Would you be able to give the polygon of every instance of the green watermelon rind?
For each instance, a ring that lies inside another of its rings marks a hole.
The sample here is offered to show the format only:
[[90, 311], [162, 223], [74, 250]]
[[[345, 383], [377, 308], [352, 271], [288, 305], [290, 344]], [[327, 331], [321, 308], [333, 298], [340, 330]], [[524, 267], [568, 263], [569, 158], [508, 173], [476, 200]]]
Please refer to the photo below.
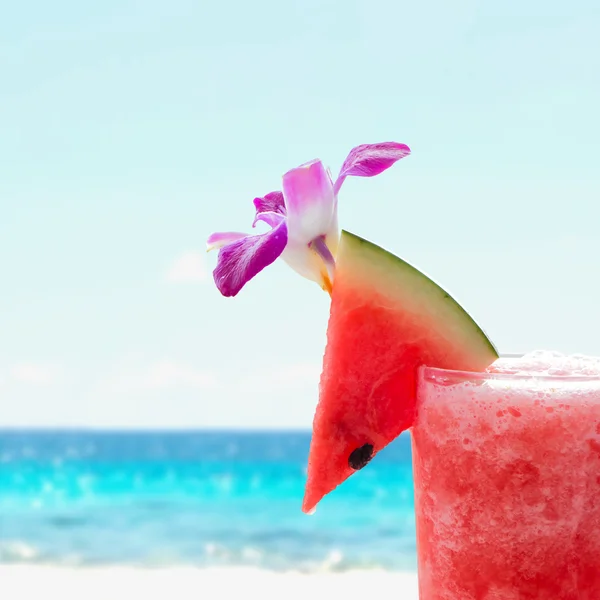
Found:
[[[353, 260], [367, 261], [371, 253], [370, 270], [388, 270], [394, 277], [390, 279], [390, 289], [398, 284], [402, 278], [405, 281], [417, 277], [420, 281], [418, 286], [409, 286], [410, 294], [414, 299], [415, 289], [422, 293], [428, 300], [426, 304], [432, 307], [444, 307], [455, 324], [461, 326], [456, 328], [455, 334], [466, 341], [475, 337], [489, 347], [491, 357], [499, 357], [497, 349], [483, 329], [456, 299], [425, 273], [391, 252], [357, 235], [346, 230], [341, 231], [340, 248], [345, 247], [343, 251], [353, 253]], [[408, 294], [404, 291], [395, 295], [391, 289], [388, 297], [394, 299], [399, 295], [405, 298]], [[381, 280], [374, 277], [379, 285]], [[385, 265], [386, 260], [390, 266]]]

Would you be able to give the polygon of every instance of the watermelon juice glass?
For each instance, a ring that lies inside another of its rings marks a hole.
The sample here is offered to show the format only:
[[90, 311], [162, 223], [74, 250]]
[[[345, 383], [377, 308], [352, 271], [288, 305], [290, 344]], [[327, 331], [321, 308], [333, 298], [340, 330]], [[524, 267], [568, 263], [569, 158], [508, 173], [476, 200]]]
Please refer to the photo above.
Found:
[[551, 369], [548, 360], [529, 364], [501, 359], [494, 373], [470, 373], [423, 367], [419, 371], [417, 416], [412, 435], [420, 600], [600, 600], [600, 360], [576, 360]]

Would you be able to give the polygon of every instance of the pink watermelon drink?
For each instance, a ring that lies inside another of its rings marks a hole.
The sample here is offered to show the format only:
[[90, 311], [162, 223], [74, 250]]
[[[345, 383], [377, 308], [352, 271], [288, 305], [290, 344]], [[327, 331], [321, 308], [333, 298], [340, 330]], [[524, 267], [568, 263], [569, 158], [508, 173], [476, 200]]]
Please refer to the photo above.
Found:
[[600, 360], [567, 359], [549, 355], [532, 356], [529, 360], [499, 361], [492, 369], [498, 373], [468, 373], [424, 367], [419, 374], [417, 419], [412, 430], [420, 600], [600, 600]]

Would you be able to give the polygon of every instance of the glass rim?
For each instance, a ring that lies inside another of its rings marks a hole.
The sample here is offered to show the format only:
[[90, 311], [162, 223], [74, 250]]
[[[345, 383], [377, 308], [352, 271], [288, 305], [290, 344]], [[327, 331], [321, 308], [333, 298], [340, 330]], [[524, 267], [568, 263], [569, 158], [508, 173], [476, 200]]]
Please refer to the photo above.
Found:
[[[480, 381], [485, 380], [533, 380], [546, 381], [569, 382], [592, 382], [596, 381], [600, 382], [600, 374], [588, 375], [563, 375], [544, 373], [518, 373], [475, 371], [452, 369], [422, 365], [419, 369], [424, 376], [435, 380], [435, 376], [444, 377], [450, 377], [463, 380], [476, 380]], [[525, 355], [522, 353], [500, 353], [499, 358], [504, 359], [515, 359], [520, 358]]]

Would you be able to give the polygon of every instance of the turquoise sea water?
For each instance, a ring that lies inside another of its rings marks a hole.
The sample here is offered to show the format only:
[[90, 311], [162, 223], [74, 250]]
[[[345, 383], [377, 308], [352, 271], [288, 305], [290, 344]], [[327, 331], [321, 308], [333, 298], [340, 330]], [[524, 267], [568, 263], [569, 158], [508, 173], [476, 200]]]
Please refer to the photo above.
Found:
[[139, 565], [253, 566], [277, 570], [341, 570], [376, 567], [402, 571], [416, 569], [410, 441], [404, 434], [320, 504], [316, 514], [309, 517], [300, 511], [310, 435], [306, 433], [274, 432], [118, 432], [0, 431], [0, 563], [39, 563], [75, 565]]

